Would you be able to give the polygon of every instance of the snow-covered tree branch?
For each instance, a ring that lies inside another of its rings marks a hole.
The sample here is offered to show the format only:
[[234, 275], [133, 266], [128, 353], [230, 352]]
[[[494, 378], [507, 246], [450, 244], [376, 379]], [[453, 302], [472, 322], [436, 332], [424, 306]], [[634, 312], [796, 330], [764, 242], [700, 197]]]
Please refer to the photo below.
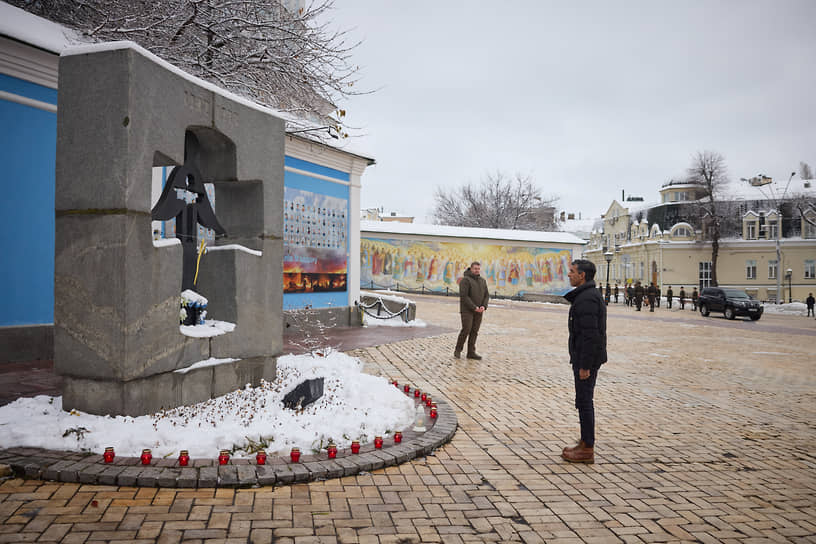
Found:
[[299, 9], [287, 9], [281, 0], [9, 0], [12, 4], [38, 15], [78, 30], [95, 41], [131, 40], [188, 72], [258, 102], [302, 118], [306, 122], [289, 128], [300, 129], [317, 124], [329, 126], [332, 136], [344, 136], [344, 112], [335, 106], [342, 98], [366, 92], [357, 89], [358, 67], [351, 62], [351, 53], [359, 42], [349, 41], [347, 31], [332, 30], [326, 22], [334, 0], [318, 0]]

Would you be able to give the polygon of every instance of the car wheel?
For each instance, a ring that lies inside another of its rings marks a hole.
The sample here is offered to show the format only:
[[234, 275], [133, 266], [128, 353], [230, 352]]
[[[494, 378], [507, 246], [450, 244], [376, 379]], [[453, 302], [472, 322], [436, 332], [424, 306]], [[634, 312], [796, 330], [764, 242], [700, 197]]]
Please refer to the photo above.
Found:
[[757, 315], [754, 315], [750, 316], [750, 318], [752, 321], [756, 321], [760, 319], [761, 316]]
[[710, 312], [707, 306], [708, 305], [703, 304], [701, 305], [700, 306], [700, 312], [702, 316], [706, 317], [708, 316]]
[[736, 316], [734, 309], [730, 307], [728, 307], [724, 309], [724, 317], [730, 320], [734, 320]]

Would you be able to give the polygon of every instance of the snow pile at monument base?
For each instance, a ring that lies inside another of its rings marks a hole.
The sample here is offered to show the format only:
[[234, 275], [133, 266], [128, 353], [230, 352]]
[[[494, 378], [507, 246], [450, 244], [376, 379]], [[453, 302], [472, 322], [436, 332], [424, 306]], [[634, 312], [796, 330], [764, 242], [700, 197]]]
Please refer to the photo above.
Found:
[[[414, 414], [414, 402], [385, 378], [363, 373], [361, 361], [338, 352], [329, 352], [322, 356], [317, 354], [279, 357], [275, 382], [264, 382], [258, 387], [248, 387], [205, 402], [141, 417], [99, 416], [82, 413], [62, 406], [62, 397], [23, 398], [0, 408], [0, 444], [4, 447], [38, 447], [57, 450], [103, 452], [105, 447], [114, 446], [117, 456], [138, 456], [144, 448], [151, 448], [154, 458], [177, 456], [180, 450], [187, 449], [193, 458], [215, 458], [222, 449], [231, 450], [235, 456], [248, 456], [258, 449], [285, 454], [295, 445], [308, 455], [324, 448], [331, 440], [340, 448], [348, 447], [353, 439], [368, 442], [378, 435], [386, 437], [411, 425]], [[283, 409], [282, 398], [305, 379], [324, 377], [324, 395], [313, 404], [300, 411]]]

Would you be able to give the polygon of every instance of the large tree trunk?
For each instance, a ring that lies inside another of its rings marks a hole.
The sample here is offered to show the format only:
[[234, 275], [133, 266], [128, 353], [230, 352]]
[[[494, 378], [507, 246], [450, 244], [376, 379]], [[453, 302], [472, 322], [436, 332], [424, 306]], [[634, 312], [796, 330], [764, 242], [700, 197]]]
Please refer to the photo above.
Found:
[[719, 247], [719, 234], [717, 233], [712, 241], [711, 282], [711, 286], [716, 287], [718, 286], [717, 273], [717, 266]]

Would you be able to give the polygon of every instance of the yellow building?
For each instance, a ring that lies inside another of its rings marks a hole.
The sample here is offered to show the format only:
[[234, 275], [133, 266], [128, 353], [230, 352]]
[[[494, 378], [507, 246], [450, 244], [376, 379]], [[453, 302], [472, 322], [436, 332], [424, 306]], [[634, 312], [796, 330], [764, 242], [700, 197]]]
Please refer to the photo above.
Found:
[[[690, 294], [693, 287], [700, 289], [711, 285], [712, 245], [703, 234], [704, 221], [695, 202], [706, 194], [702, 186], [685, 182], [669, 182], [660, 189], [660, 203], [627, 207], [615, 200], [594, 227], [583, 255], [598, 267], [597, 282], [622, 286], [639, 280], [646, 286], [652, 282], [661, 287], [663, 294], [670, 285], [676, 296], [682, 286]], [[810, 292], [816, 293], [816, 227], [806, 222], [798, 210], [788, 202], [782, 202], [778, 209], [758, 191], [754, 194], [748, 193], [731, 197], [723, 203], [729, 212], [723, 215], [717, 270], [718, 285], [744, 289], [756, 299], [775, 302], [779, 277], [784, 300], [804, 301]], [[816, 221], [816, 207], [811, 206], [804, 214]], [[777, 234], [781, 263], [777, 258]]]

